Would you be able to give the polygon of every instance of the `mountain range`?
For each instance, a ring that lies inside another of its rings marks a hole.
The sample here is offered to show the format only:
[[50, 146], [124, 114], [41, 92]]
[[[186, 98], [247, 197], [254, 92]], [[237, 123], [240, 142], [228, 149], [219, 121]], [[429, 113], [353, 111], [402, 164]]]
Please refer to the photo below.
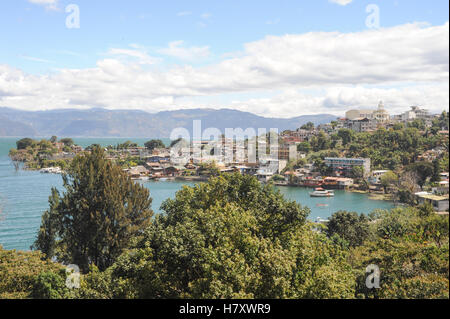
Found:
[[213, 127], [217, 128], [224, 133], [226, 128], [257, 128], [277, 128], [280, 132], [287, 129], [295, 129], [308, 122], [312, 122], [317, 125], [329, 122], [337, 118], [333, 114], [306, 115], [290, 118], [271, 118], [259, 116], [251, 113], [230, 109], [189, 109], [151, 113], [139, 110], [111, 110], [95, 108], [85, 110], [73, 109], [62, 109], [42, 111], [24, 111], [0, 106], [0, 136], [14, 136], [41, 137], [45, 136], [72, 137], [150, 137], [168, 138], [173, 128], [184, 127], [192, 134], [193, 120], [201, 120], [202, 129]]

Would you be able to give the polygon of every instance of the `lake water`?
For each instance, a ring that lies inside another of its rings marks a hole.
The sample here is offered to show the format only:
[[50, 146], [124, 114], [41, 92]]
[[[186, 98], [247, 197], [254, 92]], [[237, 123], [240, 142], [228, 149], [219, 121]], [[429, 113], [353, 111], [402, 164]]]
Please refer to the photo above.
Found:
[[[46, 174], [31, 171], [15, 170], [8, 157], [9, 149], [16, 147], [15, 143], [18, 138], [0, 138], [0, 244], [6, 249], [28, 250], [34, 240], [41, 221], [41, 215], [48, 207], [48, 199], [52, 186], [62, 190], [62, 180], [60, 175]], [[366, 214], [377, 208], [388, 209], [393, 207], [392, 203], [382, 201], [370, 200], [367, 195], [336, 190], [334, 198], [309, 198], [310, 189], [295, 187], [279, 187], [280, 192], [288, 199], [295, 200], [311, 209], [309, 219], [314, 220], [318, 217], [327, 218], [339, 210], [348, 210]], [[150, 194], [153, 199], [152, 207], [155, 212], [159, 212], [160, 205], [166, 198], [173, 198], [176, 192], [184, 185], [193, 185], [193, 183], [172, 181], [162, 182], [142, 182], [150, 190]], [[84, 147], [95, 143], [103, 145], [115, 145], [130, 140], [141, 145], [149, 139], [131, 138], [127, 139], [119, 138], [75, 138], [74, 142]], [[167, 139], [162, 141], [167, 143]]]

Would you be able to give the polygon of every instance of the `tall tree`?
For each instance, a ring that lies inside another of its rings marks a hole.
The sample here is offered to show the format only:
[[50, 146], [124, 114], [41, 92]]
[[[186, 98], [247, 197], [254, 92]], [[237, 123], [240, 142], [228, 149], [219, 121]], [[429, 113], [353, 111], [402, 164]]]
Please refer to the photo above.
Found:
[[307, 122], [307, 123], [301, 126], [301, 129], [309, 130], [310, 131], [314, 130], [315, 126], [314, 123], [310, 122]]
[[339, 130], [337, 134], [338, 134], [342, 141], [342, 145], [346, 145], [350, 143], [354, 140], [355, 135], [354, 131], [353, 131], [349, 129], [343, 128]]
[[434, 170], [433, 164], [429, 162], [421, 161], [423, 162], [416, 162], [411, 164], [406, 167], [406, 170], [409, 171], [416, 173], [418, 177], [417, 184], [422, 188], [423, 186], [426, 182], [429, 177], [432, 177]]
[[165, 144], [159, 139], [153, 139], [151, 140], [146, 142], [144, 145], [147, 149], [152, 150], [158, 148], [165, 148]]
[[327, 234], [329, 237], [333, 237], [333, 235], [337, 235], [347, 241], [351, 247], [354, 247], [362, 245], [369, 235], [369, 225], [368, 223], [369, 219], [363, 214], [359, 215], [355, 212], [339, 211], [332, 215], [327, 224]]
[[254, 177], [231, 174], [212, 178], [208, 182], [192, 187], [184, 187], [175, 197], [164, 202], [162, 208], [166, 213], [157, 217], [141, 239], [131, 250], [124, 253], [108, 271], [116, 291], [113, 297], [166, 298], [352, 298], [354, 282], [352, 273], [338, 249], [334, 248], [329, 240], [320, 234], [313, 232], [305, 222], [309, 209], [286, 199], [270, 185], [262, 186]]
[[59, 194], [58, 190], [56, 188], [52, 188], [51, 192], [53, 192], [49, 198], [49, 210], [45, 211], [41, 219], [41, 225], [38, 233], [37, 238], [31, 249], [37, 249], [41, 251], [48, 259], [56, 255], [56, 246], [57, 232], [60, 226], [58, 224], [60, 221], [58, 209], [58, 206], [61, 200]]
[[29, 138], [24, 138], [17, 141], [16, 144], [18, 150], [26, 149], [28, 147], [33, 145], [34, 141], [33, 139]]
[[398, 177], [395, 173], [391, 171], [388, 171], [380, 177], [380, 182], [383, 187], [385, 192], [386, 192], [387, 188], [388, 187], [393, 184], [397, 182], [398, 182]]
[[[152, 214], [150, 193], [145, 187], [134, 182], [124, 173], [120, 167], [107, 160], [104, 152], [100, 147], [94, 146], [89, 154], [85, 154], [75, 157], [66, 175], [63, 175], [63, 182], [66, 192], [61, 196], [53, 191], [49, 213], [45, 215], [34, 248], [42, 250], [50, 257], [56, 256], [59, 261], [76, 264], [85, 272], [92, 263], [102, 270], [112, 265], [114, 261], [130, 243], [131, 238], [141, 233], [149, 225]], [[58, 196], [61, 197], [58, 203]]]
[[74, 143], [74, 142], [72, 138], [64, 138], [60, 139], [60, 143], [61, 142], [65, 144], [65, 146], [69, 146], [69, 147], [75, 144]]

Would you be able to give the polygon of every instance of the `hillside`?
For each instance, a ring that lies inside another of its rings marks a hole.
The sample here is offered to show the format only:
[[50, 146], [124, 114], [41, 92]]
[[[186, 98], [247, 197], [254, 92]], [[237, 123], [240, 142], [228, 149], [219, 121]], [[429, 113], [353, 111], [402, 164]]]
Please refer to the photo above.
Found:
[[287, 119], [262, 117], [251, 113], [228, 109], [215, 110], [211, 109], [198, 109], [167, 111], [152, 113], [136, 110], [114, 110], [98, 109], [78, 110], [72, 109], [41, 111], [34, 112], [17, 110], [5, 107], [0, 107], [0, 136], [52, 136], [50, 135], [78, 137], [168, 137], [174, 128], [183, 127], [192, 132], [193, 120], [202, 120], [202, 129], [215, 127], [225, 133], [225, 128], [276, 128], [280, 131], [288, 129], [295, 129], [310, 121], [316, 124], [328, 123], [337, 117], [329, 114], [311, 115], [306, 115]]

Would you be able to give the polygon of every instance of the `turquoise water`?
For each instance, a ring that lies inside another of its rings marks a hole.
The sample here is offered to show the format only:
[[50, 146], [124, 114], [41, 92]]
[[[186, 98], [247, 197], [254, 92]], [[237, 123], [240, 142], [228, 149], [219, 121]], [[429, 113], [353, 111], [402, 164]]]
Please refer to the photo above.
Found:
[[[61, 176], [21, 170], [16, 172], [7, 155], [10, 148], [15, 147], [15, 143], [18, 138], [0, 138], [0, 212], [0, 244], [6, 249], [28, 250], [34, 240], [39, 227], [42, 213], [48, 208], [48, 198], [52, 186], [62, 190], [62, 183]], [[314, 220], [318, 217], [327, 218], [336, 211], [345, 209], [362, 213], [368, 213], [377, 208], [389, 209], [393, 207], [392, 203], [380, 201], [370, 200], [366, 195], [341, 191], [336, 191], [335, 198], [309, 198], [310, 189], [291, 187], [279, 187], [280, 191], [286, 198], [297, 201], [301, 204], [311, 208], [310, 220]], [[159, 207], [165, 199], [173, 197], [178, 190], [184, 185], [193, 185], [193, 183], [183, 182], [156, 182], [151, 181], [142, 183], [150, 189], [150, 194], [153, 199], [152, 207], [155, 212], [159, 212]], [[92, 144], [113, 145], [130, 140], [141, 145], [149, 139], [97, 138], [75, 138], [74, 142], [84, 147]], [[169, 140], [163, 140], [166, 144]]]

